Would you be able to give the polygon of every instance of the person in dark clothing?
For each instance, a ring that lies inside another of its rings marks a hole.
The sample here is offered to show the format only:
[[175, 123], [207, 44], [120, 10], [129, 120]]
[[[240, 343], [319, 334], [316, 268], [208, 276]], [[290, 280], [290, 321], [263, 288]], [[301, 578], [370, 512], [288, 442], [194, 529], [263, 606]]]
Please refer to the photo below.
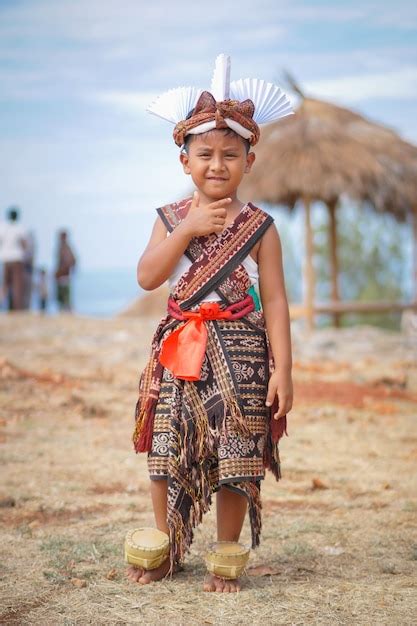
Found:
[[39, 309], [42, 314], [46, 313], [48, 302], [48, 278], [46, 270], [42, 267], [39, 271], [39, 280], [37, 286]]
[[58, 304], [60, 311], [71, 311], [71, 273], [76, 264], [76, 259], [68, 242], [68, 236], [67, 231], [59, 231], [59, 244], [57, 260], [57, 265], [55, 273], [56, 285], [56, 295]]

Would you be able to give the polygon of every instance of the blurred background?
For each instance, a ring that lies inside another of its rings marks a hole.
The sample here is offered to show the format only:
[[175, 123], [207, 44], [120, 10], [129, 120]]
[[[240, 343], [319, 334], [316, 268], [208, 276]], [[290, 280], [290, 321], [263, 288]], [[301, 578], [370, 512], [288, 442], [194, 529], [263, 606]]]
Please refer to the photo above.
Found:
[[[1, 219], [6, 219], [8, 208], [19, 207], [21, 224], [32, 236], [34, 251], [32, 309], [38, 309], [39, 268], [45, 268], [49, 287], [46, 311], [56, 312], [54, 275], [57, 265], [58, 232], [64, 229], [77, 262], [73, 272], [73, 309], [80, 314], [105, 317], [121, 312], [141, 294], [136, 282], [136, 263], [147, 242], [155, 217], [155, 208], [185, 196], [190, 190], [189, 180], [181, 170], [170, 124], [145, 113], [145, 108], [159, 93], [182, 84], [209, 88], [215, 57], [222, 51], [232, 56], [232, 78], [257, 77], [281, 84], [297, 108], [308, 97], [351, 110], [372, 122], [394, 131], [408, 144], [417, 144], [417, 10], [414, 2], [359, 2], [259, 0], [255, 12], [251, 1], [203, 3], [129, 0], [122, 2], [88, 0], [0, 0], [0, 197]], [[348, 193], [337, 198], [339, 298], [351, 301], [410, 301], [414, 300], [412, 210], [382, 205], [375, 210], [367, 201]], [[274, 202], [256, 202], [274, 215], [283, 242], [287, 287], [292, 304], [305, 300], [305, 207], [301, 197], [293, 200], [291, 210]], [[311, 219], [314, 242], [315, 297], [319, 300], [331, 299], [327, 207], [312, 196]], [[363, 319], [387, 326], [399, 327], [399, 313], [368, 312]], [[288, 152], [275, 155], [274, 168], [288, 167]], [[338, 320], [344, 325], [362, 319], [360, 312]], [[327, 324], [332, 317], [317, 316], [318, 324]], [[7, 309], [7, 299], [3, 297], [2, 310]], [[302, 179], [302, 164], [296, 174]], [[325, 168], [319, 175], [326, 181]]]

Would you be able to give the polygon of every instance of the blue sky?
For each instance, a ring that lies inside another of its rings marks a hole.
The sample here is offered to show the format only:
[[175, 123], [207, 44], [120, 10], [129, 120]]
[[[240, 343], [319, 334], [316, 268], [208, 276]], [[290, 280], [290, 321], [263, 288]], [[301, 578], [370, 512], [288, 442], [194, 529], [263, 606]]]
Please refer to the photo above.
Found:
[[26, 225], [35, 231], [38, 247], [38, 263], [51, 265], [57, 228], [69, 228], [83, 268], [134, 267], [150, 233], [156, 207], [179, 198], [189, 191], [189, 180], [181, 171], [170, 124], [145, 113], [144, 108], [156, 95], [172, 87], [186, 84], [209, 88], [214, 58], [222, 51], [232, 56], [232, 78], [257, 77], [280, 83], [283, 69], [291, 72], [307, 94], [350, 107], [397, 130], [403, 137], [417, 144], [417, 4], [412, 2], [264, 0], [251, 0], [202, 2], [121, 0], [0, 0], [0, 210], [14, 203], [21, 207]]

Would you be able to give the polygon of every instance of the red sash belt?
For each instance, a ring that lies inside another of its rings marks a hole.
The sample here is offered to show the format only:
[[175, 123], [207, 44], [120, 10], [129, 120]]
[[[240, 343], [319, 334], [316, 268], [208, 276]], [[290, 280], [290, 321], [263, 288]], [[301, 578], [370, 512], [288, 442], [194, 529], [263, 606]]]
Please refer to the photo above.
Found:
[[221, 310], [219, 302], [203, 302], [196, 311], [182, 311], [176, 302], [170, 297], [168, 301], [168, 311], [171, 316], [180, 321], [188, 320], [185, 324], [171, 333], [163, 343], [159, 357], [160, 363], [171, 371], [176, 378], [191, 381], [199, 380], [201, 375], [201, 369], [207, 347], [207, 330], [205, 320], [217, 320], [222, 319], [235, 320], [243, 317], [256, 309], [252, 296], [248, 294], [246, 298]]

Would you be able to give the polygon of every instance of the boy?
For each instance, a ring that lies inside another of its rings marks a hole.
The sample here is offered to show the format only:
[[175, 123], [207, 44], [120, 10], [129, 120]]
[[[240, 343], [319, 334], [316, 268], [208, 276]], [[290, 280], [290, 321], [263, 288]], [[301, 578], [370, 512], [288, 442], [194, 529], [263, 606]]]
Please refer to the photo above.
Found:
[[[168, 280], [171, 292], [167, 315], [161, 322], [154, 336], [151, 357], [141, 377], [134, 442], [137, 451], [147, 451], [153, 506], [157, 528], [170, 536], [170, 556], [159, 568], [149, 571], [133, 567], [128, 570], [129, 577], [142, 584], [161, 579], [181, 563], [193, 537], [193, 529], [210, 506], [212, 493], [217, 492], [217, 541], [238, 541], [246, 512], [249, 507], [253, 548], [260, 542], [260, 484], [266, 466], [279, 478], [278, 440], [285, 430], [285, 417], [292, 405], [291, 354], [290, 325], [283, 273], [280, 241], [271, 217], [250, 203], [244, 204], [238, 197], [238, 185], [251, 168], [256, 156], [248, 149], [259, 139], [259, 128], [255, 120], [256, 104], [249, 98], [229, 99], [230, 59], [221, 54], [217, 61], [210, 92], [195, 93], [191, 112], [184, 109], [174, 131], [174, 140], [182, 148], [180, 159], [185, 173], [191, 177], [197, 189], [192, 198], [161, 208], [148, 245], [138, 264], [137, 280], [144, 289], [153, 290]], [[225, 580], [210, 574], [203, 587], [207, 591], [235, 592], [240, 589], [239, 580]], [[269, 85], [271, 99], [282, 98], [282, 91]], [[286, 100], [284, 110], [278, 117], [291, 112]], [[161, 107], [154, 105], [153, 111], [161, 116]], [[193, 98], [185, 97], [187, 109]], [[259, 295], [263, 309], [256, 305]]]

